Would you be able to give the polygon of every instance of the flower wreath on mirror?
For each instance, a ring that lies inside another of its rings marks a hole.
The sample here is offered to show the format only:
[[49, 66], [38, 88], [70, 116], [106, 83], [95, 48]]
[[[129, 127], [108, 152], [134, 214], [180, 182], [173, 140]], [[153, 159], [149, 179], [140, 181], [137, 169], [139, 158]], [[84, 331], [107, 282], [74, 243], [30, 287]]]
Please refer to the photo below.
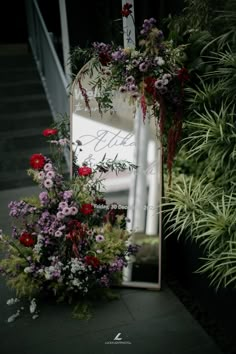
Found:
[[[136, 48], [134, 45], [126, 48], [112, 44], [94, 42], [90, 48], [84, 48], [76, 47], [71, 55], [71, 64], [78, 62], [88, 62], [81, 71], [81, 78], [77, 80], [88, 110], [90, 110], [89, 99], [85, 89], [82, 85], [82, 79], [85, 74], [91, 76], [91, 87], [96, 93], [95, 97], [97, 101], [100, 113], [113, 109], [113, 95], [118, 92], [124, 95], [124, 98], [129, 100], [130, 103], [135, 105], [139, 104], [142, 111], [144, 125], [146, 119], [150, 119], [154, 118], [157, 129], [157, 135], [161, 138], [162, 144], [163, 161], [166, 163], [169, 174], [169, 185], [171, 182], [171, 171], [178, 143], [181, 136], [183, 116], [184, 94], [184, 89], [185, 83], [190, 79], [188, 71], [183, 65], [185, 45], [174, 47], [172, 40], [166, 41], [162, 30], [158, 29], [156, 25], [157, 21], [153, 18], [145, 19], [138, 35]], [[121, 13], [123, 17], [132, 17], [132, 4], [126, 3], [123, 7]], [[127, 42], [133, 44], [127, 28]], [[95, 70], [97, 75], [93, 76]]]
[[56, 127], [43, 130], [43, 135], [48, 139], [52, 149], [50, 158], [38, 153], [32, 155], [29, 162], [30, 166], [28, 173], [39, 186], [39, 194], [19, 201], [11, 201], [9, 205], [10, 215], [14, 220], [11, 236], [1, 234], [0, 243], [4, 256], [0, 263], [0, 271], [2, 276], [6, 278], [8, 286], [15, 291], [17, 297], [7, 300], [8, 305], [18, 306], [16, 312], [8, 318], [8, 322], [14, 321], [20, 314], [23, 309], [18, 303], [20, 299], [30, 301], [29, 311], [34, 320], [40, 314], [36, 303], [48, 296], [57, 302], [66, 301], [75, 305], [73, 313], [75, 317], [83, 318], [91, 315], [88, 300], [96, 298], [114, 295], [113, 287], [122, 284], [122, 270], [139, 248], [130, 242], [131, 232], [126, 231], [126, 216], [123, 211], [118, 209], [116, 204], [108, 205], [101, 191], [103, 174], [111, 170], [117, 172], [136, 167], [126, 161], [110, 160], [105, 159], [91, 168], [85, 164], [75, 169], [75, 174], [72, 179], [63, 177], [63, 163], [57, 163], [64, 160], [63, 153], [65, 146], [69, 147], [68, 117]]

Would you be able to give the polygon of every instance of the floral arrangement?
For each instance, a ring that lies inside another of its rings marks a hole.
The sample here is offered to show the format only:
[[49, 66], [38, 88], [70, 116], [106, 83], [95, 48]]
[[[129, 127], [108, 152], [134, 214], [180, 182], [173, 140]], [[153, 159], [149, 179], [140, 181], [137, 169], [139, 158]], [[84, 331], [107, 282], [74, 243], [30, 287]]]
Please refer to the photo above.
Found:
[[[30, 309], [34, 319], [38, 316], [36, 298], [46, 294], [53, 297], [58, 301], [65, 301], [74, 302], [78, 305], [97, 292], [110, 288], [114, 285], [120, 284], [122, 277], [122, 270], [127, 264], [127, 258], [136, 253], [137, 247], [129, 242], [130, 233], [126, 231], [126, 222], [125, 215], [115, 204], [107, 205], [101, 190], [103, 174], [111, 169], [118, 173], [126, 168], [131, 168], [128, 162], [120, 164], [119, 161], [109, 161], [105, 159], [92, 169], [88, 165], [77, 166], [74, 177], [70, 180], [66, 180], [60, 172], [53, 160], [37, 152], [29, 158], [30, 167], [28, 173], [40, 187], [39, 195], [17, 201], [13, 201], [9, 203], [10, 216], [14, 219], [12, 236], [1, 235], [0, 246], [6, 253], [5, 258], [0, 261], [0, 272], [7, 280], [7, 284], [16, 291], [17, 299], [8, 300], [9, 305], [16, 304], [18, 298], [25, 298], [31, 300]], [[67, 138], [59, 139], [59, 131], [55, 128], [43, 130], [43, 135], [48, 138], [58, 153], [68, 142]], [[8, 319], [10, 323], [19, 315], [20, 309]]]
[[[123, 48], [112, 44], [99, 43], [95, 42], [90, 49], [75, 48], [72, 58], [85, 58], [90, 61], [81, 72], [81, 77], [85, 74], [90, 73], [91, 78], [95, 68], [97, 72], [96, 78], [91, 81], [91, 86], [97, 93], [96, 99], [101, 113], [104, 111], [113, 109], [112, 103], [112, 99], [114, 92], [119, 92], [129, 99], [132, 104], [139, 102], [141, 106], [144, 123], [147, 116], [153, 116], [156, 122], [159, 126], [159, 133], [162, 139], [163, 147], [163, 152], [166, 157], [168, 169], [171, 175], [172, 165], [176, 150], [176, 147], [181, 135], [183, 111], [184, 91], [184, 85], [189, 79], [189, 75], [187, 69], [183, 67], [182, 61], [184, 46], [174, 47], [172, 41], [165, 41], [163, 32], [157, 28], [155, 18], [145, 19], [145, 20], [139, 33], [136, 47]], [[132, 16], [132, 4], [126, 3], [123, 7], [121, 13], [123, 17]], [[88, 109], [90, 109], [89, 104], [89, 98], [85, 90], [82, 86], [81, 80], [79, 80], [79, 85]], [[131, 42], [130, 37], [127, 42]]]

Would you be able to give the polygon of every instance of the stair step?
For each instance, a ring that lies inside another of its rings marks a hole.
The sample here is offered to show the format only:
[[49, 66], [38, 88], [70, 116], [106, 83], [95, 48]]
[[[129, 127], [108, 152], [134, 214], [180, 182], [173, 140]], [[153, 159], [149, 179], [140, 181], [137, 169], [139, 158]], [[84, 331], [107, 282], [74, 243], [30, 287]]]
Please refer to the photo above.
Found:
[[9, 97], [21, 96], [26, 95], [44, 94], [44, 90], [42, 85], [40, 81], [38, 80], [33, 80], [29, 81], [25, 81], [9, 83], [6, 85], [1, 85], [0, 83], [0, 100], [2, 101]]
[[18, 98], [17, 97], [15, 101], [13, 96], [12, 97], [3, 102], [0, 101], [0, 108], [1, 116], [3, 113], [8, 114], [16, 114], [19, 112], [30, 112], [34, 111], [41, 110], [49, 109], [49, 105], [46, 99], [46, 95], [35, 95], [36, 97], [32, 96], [30, 99], [30, 96], [25, 96]]
[[11, 69], [15, 70], [15, 68], [20, 69], [28, 69], [29, 67], [33, 68], [35, 67], [35, 63], [33, 58], [31, 54], [27, 54], [25, 55], [17, 55], [19, 56], [11, 55], [0, 55], [0, 66], [1, 70], [4, 68]]
[[44, 136], [38, 134], [38, 133], [34, 134], [29, 132], [27, 136], [17, 136], [13, 135], [11, 136], [7, 136], [5, 139], [1, 139], [0, 146], [0, 150], [3, 152], [17, 152], [20, 150], [24, 151], [30, 149], [40, 149], [45, 147], [45, 145], [49, 146], [49, 143], [46, 142]]
[[8, 68], [2, 69], [0, 66], [0, 82], [8, 82], [6, 83], [21, 81], [26, 79], [27, 77], [27, 80], [40, 80], [40, 78], [37, 70], [36, 67], [32, 68], [26, 68], [23, 70], [18, 68], [9, 70]]
[[15, 136], [18, 135], [18, 130], [20, 131], [22, 130], [31, 129], [30, 127], [34, 127], [33, 129], [39, 129], [39, 135], [41, 135], [43, 130], [47, 128], [52, 126], [53, 120], [50, 111], [40, 111], [38, 112], [29, 112], [17, 115], [18, 114], [16, 114], [9, 116], [5, 115], [7, 116], [0, 115], [1, 126], [0, 133], [0, 138], [5, 136], [9, 134], [13, 135], [13, 131]]
[[3, 103], [19, 103], [27, 101], [41, 101], [46, 99], [46, 97], [44, 93], [42, 95], [42, 93], [40, 94], [32, 94], [15, 96], [11, 95], [13, 96], [0, 97], [0, 104]]
[[[18, 129], [14, 129], [14, 133], [11, 133], [13, 132], [8, 130], [8, 129], [4, 131], [0, 131], [0, 137], [1, 141], [6, 140], [12, 139], [13, 137], [16, 138], [30, 138], [36, 136], [40, 137], [41, 138], [43, 130], [41, 127], [33, 125], [33, 127], [30, 127], [30, 125], [28, 125], [23, 126], [19, 126], [19, 128]], [[46, 143], [47, 138], [45, 136], [44, 139]], [[32, 120], [28, 122], [32, 124]], [[1, 142], [0, 144], [1, 146]]]

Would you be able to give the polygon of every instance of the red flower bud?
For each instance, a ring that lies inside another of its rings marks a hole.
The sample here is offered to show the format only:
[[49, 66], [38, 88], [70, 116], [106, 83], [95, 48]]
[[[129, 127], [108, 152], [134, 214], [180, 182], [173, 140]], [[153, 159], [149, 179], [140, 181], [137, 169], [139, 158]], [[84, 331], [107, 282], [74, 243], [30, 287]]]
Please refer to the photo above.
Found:
[[48, 128], [43, 131], [43, 136], [47, 137], [50, 136], [55, 135], [59, 132], [58, 131], [57, 129]]
[[91, 174], [92, 173], [92, 169], [90, 167], [84, 166], [79, 168], [78, 167], [78, 172], [79, 176], [87, 176]]

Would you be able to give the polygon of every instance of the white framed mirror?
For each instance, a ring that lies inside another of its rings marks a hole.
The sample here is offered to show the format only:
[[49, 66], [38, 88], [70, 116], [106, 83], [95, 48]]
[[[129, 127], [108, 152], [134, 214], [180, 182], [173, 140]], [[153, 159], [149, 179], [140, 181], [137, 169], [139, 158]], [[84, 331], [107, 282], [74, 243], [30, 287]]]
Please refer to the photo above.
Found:
[[[114, 92], [113, 99], [113, 111], [100, 113], [96, 99], [97, 92], [92, 89], [92, 82], [96, 76], [95, 70], [92, 77], [88, 74], [86, 64], [77, 75], [71, 87], [70, 106], [71, 141], [71, 177], [72, 175], [72, 150], [77, 146], [75, 155], [78, 167], [85, 163], [90, 167], [105, 159], [121, 161], [126, 161], [138, 167], [136, 169], [126, 170], [117, 175], [112, 172], [104, 173], [104, 194], [107, 204], [125, 214], [126, 220], [125, 228], [131, 232], [130, 242], [139, 247], [136, 257], [128, 259], [128, 266], [124, 267], [122, 285], [130, 287], [157, 289], [161, 289], [161, 255], [162, 251], [161, 232], [162, 165], [161, 143], [157, 133], [157, 128], [153, 118], [146, 118], [144, 123], [142, 112], [138, 105], [130, 104], [124, 95], [118, 92]], [[89, 109], [86, 104], [81, 87], [86, 90], [86, 94], [89, 100]], [[94, 204], [95, 209], [102, 206]]]

